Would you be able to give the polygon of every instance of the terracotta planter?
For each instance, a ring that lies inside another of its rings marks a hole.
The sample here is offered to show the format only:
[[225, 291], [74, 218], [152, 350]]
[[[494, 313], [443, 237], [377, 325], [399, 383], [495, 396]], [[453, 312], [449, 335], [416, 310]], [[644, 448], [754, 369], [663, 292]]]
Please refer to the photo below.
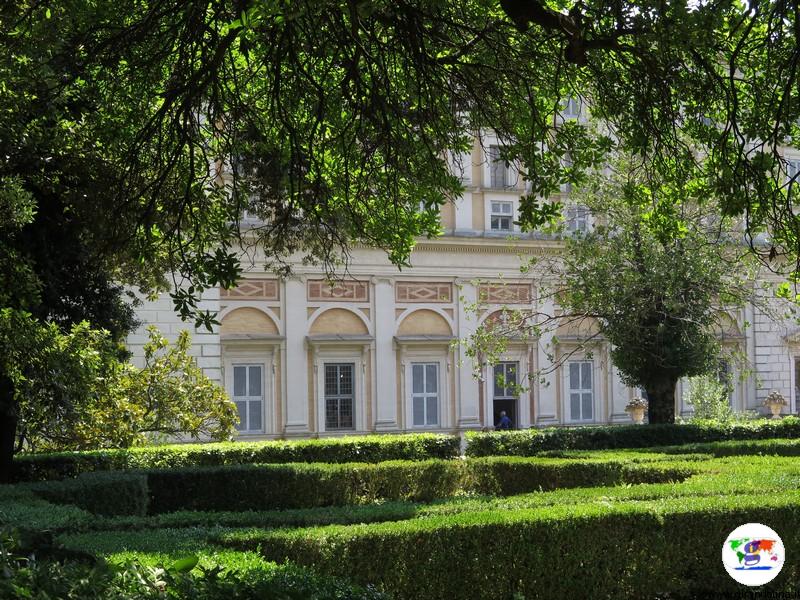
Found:
[[644, 407], [631, 407], [626, 410], [635, 424], [643, 424], [644, 421], [645, 409]]
[[771, 403], [767, 405], [772, 415], [771, 418], [774, 419], [781, 419], [781, 412], [784, 405], [779, 403]]

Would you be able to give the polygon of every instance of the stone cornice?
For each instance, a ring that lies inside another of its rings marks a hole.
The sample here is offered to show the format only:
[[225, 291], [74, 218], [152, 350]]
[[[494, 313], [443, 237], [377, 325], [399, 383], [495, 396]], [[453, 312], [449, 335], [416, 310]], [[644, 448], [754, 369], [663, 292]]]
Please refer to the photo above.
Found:
[[[421, 241], [415, 245], [414, 252], [449, 252], [456, 253], [501, 254], [548, 255], [558, 254], [563, 248], [564, 244], [560, 241], [529, 239], [520, 239], [511, 241], [506, 239], [478, 238], [461, 238], [446, 236], [439, 238]], [[374, 249], [366, 244], [355, 244], [353, 248], [366, 249]]]

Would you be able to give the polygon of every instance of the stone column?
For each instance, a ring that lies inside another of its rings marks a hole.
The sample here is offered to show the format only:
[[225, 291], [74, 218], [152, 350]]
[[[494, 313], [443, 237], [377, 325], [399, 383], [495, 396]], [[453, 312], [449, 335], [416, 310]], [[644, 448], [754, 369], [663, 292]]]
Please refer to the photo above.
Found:
[[375, 404], [375, 430], [380, 431], [398, 430], [397, 399], [396, 392], [398, 384], [396, 374], [396, 360], [393, 340], [395, 332], [395, 309], [394, 284], [391, 278], [377, 277], [373, 279], [374, 288], [375, 374], [373, 387], [376, 399]]
[[[458, 350], [458, 373], [456, 386], [457, 400], [456, 404], [457, 410], [457, 426], [461, 429], [476, 429], [481, 427], [479, 403], [479, 383], [473, 376], [473, 362], [466, 354], [465, 348], [460, 344]], [[456, 322], [457, 330], [454, 334], [462, 341], [476, 331], [478, 322], [477, 315], [467, 310], [466, 305], [475, 304], [477, 300], [477, 290], [475, 285], [466, 280], [456, 280], [456, 288], [458, 313]]]
[[[552, 371], [552, 360], [557, 358], [555, 354], [556, 349], [553, 345], [553, 331], [542, 331], [536, 352], [536, 363], [539, 370], [549, 372], [543, 376], [545, 382], [540, 384], [538, 376], [534, 387], [535, 401], [535, 409], [534, 422], [538, 425], [552, 425], [559, 422], [558, 396], [560, 385], [558, 378], [558, 371]], [[552, 299], [548, 298], [540, 305], [539, 309], [543, 314], [552, 315], [555, 309]]]
[[309, 433], [309, 413], [307, 352], [305, 342], [307, 331], [307, 302], [305, 277], [292, 277], [285, 280], [284, 306], [286, 330], [286, 359], [285, 370], [287, 382], [285, 421], [285, 431], [287, 435], [301, 435]]

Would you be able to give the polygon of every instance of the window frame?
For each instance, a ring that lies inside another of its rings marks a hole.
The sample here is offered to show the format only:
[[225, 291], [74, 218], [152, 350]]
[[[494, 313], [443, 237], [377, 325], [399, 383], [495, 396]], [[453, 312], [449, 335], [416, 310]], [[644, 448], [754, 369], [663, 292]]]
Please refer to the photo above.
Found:
[[[267, 391], [266, 363], [262, 362], [232, 359], [231, 364], [229, 393], [231, 399], [237, 406], [238, 413], [238, 402], [243, 402], [245, 406], [245, 418], [242, 422], [240, 413], [240, 426], [244, 421], [246, 426], [242, 428], [236, 427], [237, 433], [246, 435], [251, 434], [262, 434], [266, 432], [266, 413]], [[235, 394], [236, 389], [235, 374], [237, 368], [245, 368], [246, 377], [245, 384], [246, 391], [250, 392], [250, 380], [251, 368], [260, 368], [260, 396], [252, 396], [248, 394], [241, 396]], [[251, 428], [251, 407], [257, 401], [260, 405], [259, 414], [261, 427], [257, 429]]]
[[[567, 233], [574, 235], [579, 233], [583, 234], [590, 233], [592, 226], [591, 211], [587, 206], [576, 203], [569, 203], [565, 209], [565, 229]], [[576, 226], [580, 223], [584, 223], [582, 227]]]
[[[311, 342], [313, 356], [312, 361], [313, 367], [314, 413], [313, 420], [317, 432], [321, 434], [328, 433], [332, 435], [365, 431], [366, 426], [367, 398], [375, 394], [374, 381], [371, 385], [371, 392], [367, 385], [367, 378], [366, 371], [369, 361], [367, 355], [369, 348], [369, 343], [332, 342]], [[354, 364], [353, 379], [354, 388], [353, 393], [353, 429], [326, 429], [325, 366], [329, 363], [350, 363]]]
[[[515, 206], [513, 201], [509, 200], [493, 200], [489, 199], [489, 230], [494, 232], [509, 233], [513, 233], [515, 226]], [[497, 218], [498, 219], [508, 220], [508, 227], [506, 228], [501, 227], [495, 228], [493, 220]], [[508, 212], [495, 210], [495, 206], [502, 207], [508, 207]]]
[[[356, 380], [356, 363], [347, 361], [323, 361], [323, 381], [322, 381], [325, 431], [356, 431]], [[338, 382], [338, 393], [329, 395], [327, 389], [328, 367], [335, 367], [340, 377], [342, 367], [350, 367], [350, 394], [341, 394], [341, 378]], [[341, 426], [341, 404], [342, 400], [350, 400], [350, 426]], [[337, 402], [337, 426], [330, 426], [328, 419], [329, 415], [328, 410], [328, 404], [331, 399]]]
[[[502, 152], [502, 146], [499, 141], [495, 136], [490, 136], [484, 140], [483, 153], [483, 168], [482, 187], [487, 190], [508, 191], [516, 191], [518, 188], [520, 173], [517, 166], [513, 161], [508, 162], [498, 157]], [[502, 182], [498, 181], [497, 171], [502, 169]]]
[[[410, 366], [411, 370], [410, 392], [411, 400], [411, 427], [415, 429], [438, 428], [441, 426], [441, 370], [439, 361], [413, 361]], [[435, 367], [436, 379], [436, 388], [434, 392], [427, 391], [428, 375], [428, 367]], [[423, 424], [417, 424], [414, 419], [416, 402], [418, 398], [422, 398], [423, 418]], [[421, 367], [421, 372], [423, 376], [421, 392], [415, 392], [415, 386], [414, 375], [417, 371], [415, 367]], [[435, 401], [436, 411], [435, 422], [429, 422], [429, 400], [433, 398]]]
[[580, 97], [570, 95], [560, 103], [560, 109], [559, 113], [564, 120], [581, 119], [583, 115], [583, 102]]
[[[453, 408], [450, 404], [452, 380], [452, 371], [451, 367], [453, 358], [451, 347], [436, 343], [400, 343], [398, 348], [401, 368], [402, 369], [401, 388], [403, 423], [403, 429], [409, 431], [440, 430], [452, 427], [454, 417]], [[413, 363], [438, 363], [439, 367], [438, 408], [438, 426], [413, 426], [413, 374], [412, 367]]]
[[[483, 233], [489, 236], [499, 236], [520, 235], [520, 230], [517, 222], [517, 218], [519, 207], [519, 196], [515, 194], [498, 192], [485, 192], [483, 201], [484, 219]], [[511, 217], [511, 230], [499, 230], [491, 228], [492, 208], [492, 203], [508, 203], [512, 205], [512, 209], [511, 215], [502, 215]]]
[[[598, 396], [595, 360], [585, 358], [575, 358], [567, 360], [565, 364], [564, 375], [564, 404], [566, 421], [572, 423], [589, 423], [596, 422], [597, 402]], [[591, 394], [591, 416], [587, 419], [584, 414], [583, 396], [588, 393]], [[571, 373], [573, 364], [579, 367], [579, 388], [573, 388], [571, 381]], [[572, 410], [572, 394], [579, 394], [579, 418], [574, 418]], [[583, 365], [589, 365], [589, 371], [591, 380], [589, 388], [583, 387]]]
[[519, 385], [520, 360], [503, 360], [492, 366], [492, 392], [491, 396], [493, 400], [519, 400], [519, 394], [515, 394], [511, 395], [507, 394], [509, 387], [502, 388], [505, 393], [504, 395], [497, 395], [498, 384], [497, 383], [497, 367], [503, 367], [503, 377], [507, 379], [508, 367], [513, 366], [515, 375], [514, 380], [514, 384]]

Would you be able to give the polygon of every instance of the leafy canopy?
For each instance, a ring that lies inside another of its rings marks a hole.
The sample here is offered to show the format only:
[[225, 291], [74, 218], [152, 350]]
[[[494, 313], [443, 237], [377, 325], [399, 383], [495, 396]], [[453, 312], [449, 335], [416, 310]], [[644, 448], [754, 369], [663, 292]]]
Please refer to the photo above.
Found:
[[229, 400], [224, 390], [206, 376], [189, 353], [191, 342], [188, 332], [183, 331], [173, 345], [154, 327], [149, 327], [149, 340], [144, 346], [144, 366], [140, 368], [118, 359], [117, 347], [106, 332], [91, 329], [85, 321], [64, 334], [53, 324], [43, 327], [30, 317], [22, 319], [18, 312], [6, 310], [0, 313], [0, 341], [9, 358], [4, 368], [14, 376], [19, 405], [19, 450], [56, 451], [138, 446], [166, 436], [224, 440], [230, 438], [238, 419], [237, 407]]

